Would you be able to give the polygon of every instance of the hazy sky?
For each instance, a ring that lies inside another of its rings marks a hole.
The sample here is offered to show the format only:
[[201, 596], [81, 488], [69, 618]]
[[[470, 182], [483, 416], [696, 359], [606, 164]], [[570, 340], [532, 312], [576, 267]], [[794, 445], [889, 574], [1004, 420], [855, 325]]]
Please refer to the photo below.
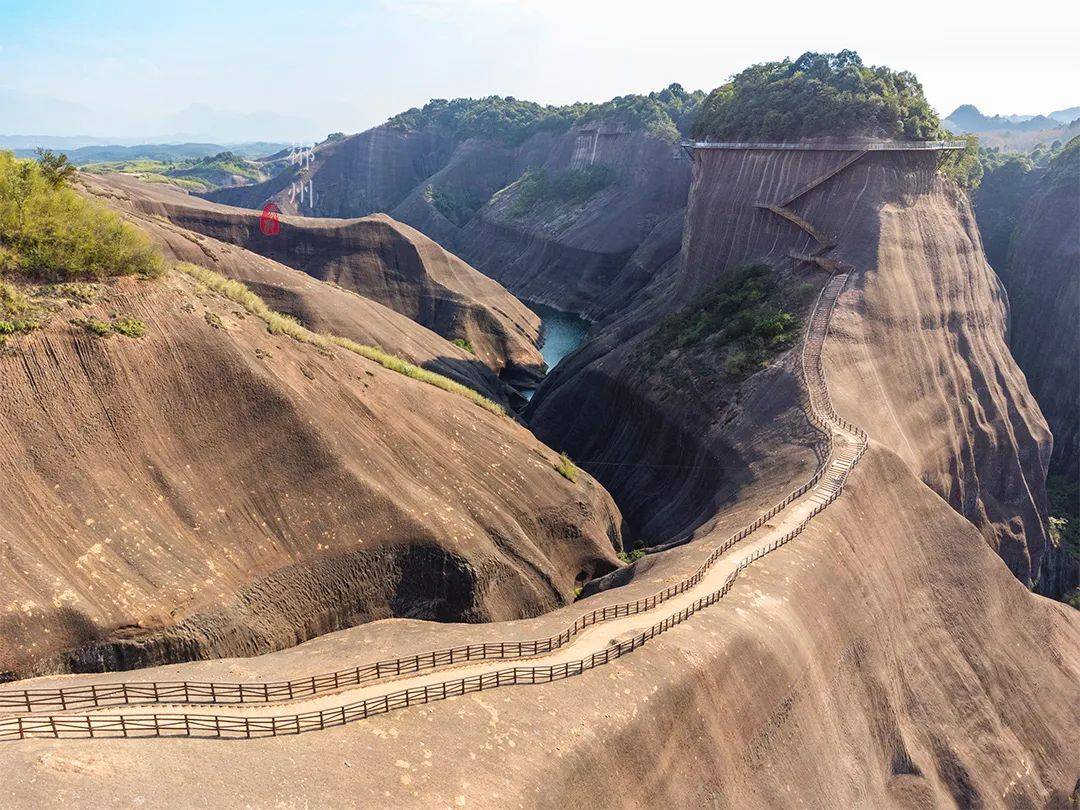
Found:
[[987, 113], [1044, 113], [1080, 103], [1080, 14], [1075, 3], [1049, 2], [996, 11], [993, 4], [913, 0], [877, 2], [696, 2], [575, 0], [375, 0], [287, 2], [69, 2], [0, 0], [0, 134], [93, 134], [130, 137], [182, 133], [228, 138], [309, 139], [335, 130], [358, 131], [433, 97], [508, 95], [551, 103], [592, 100], [657, 89], [677, 80], [689, 89], [711, 89], [750, 63], [798, 55], [806, 50], [858, 49], [866, 62], [915, 71], [934, 105], [944, 116], [960, 103], [972, 103]]

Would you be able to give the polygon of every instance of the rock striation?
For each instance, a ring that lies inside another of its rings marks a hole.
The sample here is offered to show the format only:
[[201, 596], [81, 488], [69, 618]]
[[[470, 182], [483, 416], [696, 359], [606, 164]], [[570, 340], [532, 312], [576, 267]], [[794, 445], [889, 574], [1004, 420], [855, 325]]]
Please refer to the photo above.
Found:
[[[144, 337], [99, 337], [58, 315], [0, 357], [0, 439], [7, 455], [0, 473], [0, 671], [11, 677], [46, 671], [93, 671], [233, 655], [253, 655], [289, 646], [323, 633], [390, 615], [473, 622], [535, 615], [570, 600], [580, 583], [617, 566], [620, 518], [610, 498], [587, 474], [572, 483], [555, 471], [559, 458], [513, 420], [340, 348], [321, 349], [275, 333], [236, 303], [176, 272], [156, 281], [124, 280], [101, 286], [91, 303], [79, 302], [78, 317], [126, 315], [146, 323]], [[191, 240], [239, 278], [258, 278], [305, 306], [321, 299], [296, 280], [277, 281], [288, 269], [212, 241]], [[357, 322], [349, 303], [370, 314], [358, 296], [341, 292], [324, 315], [326, 325]], [[411, 334], [398, 323], [399, 333], [380, 342], [413, 341], [417, 352], [430, 351], [440, 339], [414, 325]]]
[[534, 384], [544, 368], [538, 347], [540, 319], [505, 289], [411, 227], [381, 215], [345, 220], [282, 216], [279, 220], [279, 232], [268, 236], [261, 231], [259, 212], [210, 203], [195, 197], [116, 176], [88, 179], [89, 186], [118, 197], [124, 204], [144, 214], [162, 217], [181, 228], [238, 246], [303, 271], [321, 281], [331, 282], [402, 314], [446, 338], [467, 342], [479, 360], [512, 383]]

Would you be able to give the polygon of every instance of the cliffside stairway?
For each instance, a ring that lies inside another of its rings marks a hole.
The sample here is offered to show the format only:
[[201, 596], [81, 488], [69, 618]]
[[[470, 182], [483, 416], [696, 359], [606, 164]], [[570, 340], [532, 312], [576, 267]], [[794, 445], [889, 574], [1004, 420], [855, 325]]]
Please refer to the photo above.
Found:
[[798, 227], [817, 241], [824, 251], [835, 247], [835, 242], [819, 231], [810, 223], [791, 210], [776, 204], [761, 202], [755, 202], [754, 207], [770, 211]]
[[776, 205], [785, 208], [803, 196], [827, 181], [866, 155], [870, 151], [865, 149], [854, 153], [838, 164], [802, 187]]

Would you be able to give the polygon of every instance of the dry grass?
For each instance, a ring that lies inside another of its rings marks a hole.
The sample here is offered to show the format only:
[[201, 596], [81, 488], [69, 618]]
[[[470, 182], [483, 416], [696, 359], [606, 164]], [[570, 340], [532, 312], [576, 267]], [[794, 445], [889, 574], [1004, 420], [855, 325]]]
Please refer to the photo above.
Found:
[[504, 408], [472, 389], [444, 376], [425, 369], [375, 347], [364, 345], [340, 336], [315, 334], [293, 318], [270, 309], [264, 301], [240, 282], [225, 277], [213, 271], [188, 263], [180, 263], [177, 268], [207, 287], [224, 295], [264, 322], [271, 333], [284, 335], [327, 351], [334, 345], [378, 363], [384, 367], [413, 379], [464, 397], [491, 412], [500, 415], [505, 415]]
[[577, 467], [574, 463], [565, 453], [560, 453], [559, 462], [554, 466], [557, 472], [572, 483], [576, 483], [578, 478], [579, 471]]

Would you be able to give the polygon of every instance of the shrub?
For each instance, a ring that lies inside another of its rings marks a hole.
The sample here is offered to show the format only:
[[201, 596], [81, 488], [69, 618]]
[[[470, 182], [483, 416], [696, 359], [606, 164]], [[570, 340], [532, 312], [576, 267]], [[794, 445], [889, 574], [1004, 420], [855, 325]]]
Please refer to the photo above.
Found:
[[460, 338], [454, 338], [451, 342], [455, 345], [470, 353], [475, 355], [476, 353], [471, 343], [468, 339]]
[[578, 479], [579, 470], [572, 460], [564, 453], [561, 453], [558, 462], [554, 467], [559, 474], [572, 483], [576, 483]]
[[119, 334], [135, 339], [141, 338], [145, 335], [147, 328], [146, 324], [140, 320], [129, 316], [122, 315], [115, 318], [112, 324], [113, 331]]
[[49, 150], [40, 148], [35, 149], [43, 177], [54, 188], [66, 185], [77, 172], [76, 167], [68, 162], [67, 154], [56, 154]]
[[478, 392], [444, 376], [424, 369], [375, 347], [359, 344], [347, 338], [334, 335], [320, 335], [312, 332], [295, 319], [270, 309], [264, 301], [240, 282], [227, 278], [213, 271], [188, 263], [179, 263], [177, 269], [189, 275], [208, 288], [224, 295], [264, 322], [271, 334], [282, 334], [325, 351], [329, 351], [331, 346], [337, 346], [378, 363], [386, 368], [416, 380], [465, 397], [476, 404], [497, 415], [506, 415], [503, 408]]
[[484, 204], [487, 200], [474, 193], [460, 189], [453, 189], [429, 185], [425, 188], [424, 196], [436, 209], [442, 216], [459, 227], [464, 226]]
[[644, 557], [646, 553], [644, 549], [632, 549], [634, 550], [619, 552], [617, 555], [619, 559], [628, 564], [631, 564]]
[[83, 327], [85, 330], [100, 337], [107, 337], [112, 334], [113, 329], [111, 323], [95, 316], [91, 316], [84, 318], [73, 319], [70, 321], [73, 325]]
[[99, 204], [85, 199], [70, 189], [50, 181], [41, 165], [33, 161], [17, 161], [10, 152], [0, 152], [0, 274], [11, 274], [51, 281], [63, 281], [135, 274], [152, 277], [162, 272], [162, 261], [145, 235]]

